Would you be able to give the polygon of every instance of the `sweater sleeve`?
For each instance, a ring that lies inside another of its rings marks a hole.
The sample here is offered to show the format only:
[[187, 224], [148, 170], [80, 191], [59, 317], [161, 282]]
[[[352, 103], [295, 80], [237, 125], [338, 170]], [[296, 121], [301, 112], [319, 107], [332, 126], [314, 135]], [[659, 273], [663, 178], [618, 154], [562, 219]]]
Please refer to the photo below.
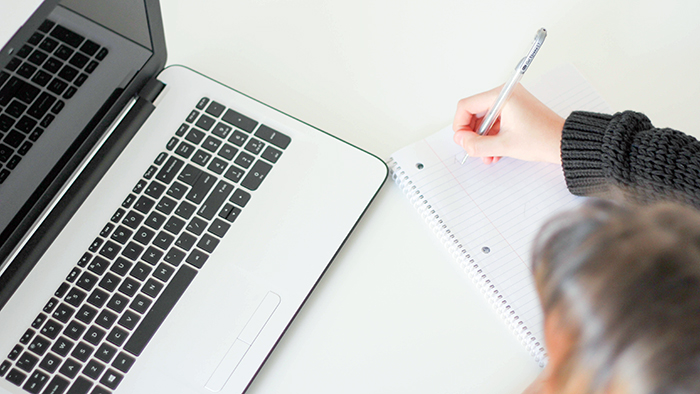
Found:
[[694, 138], [678, 131], [666, 128], [655, 128], [645, 115], [630, 111], [610, 115], [584, 112], [574, 112], [566, 120], [563, 131], [561, 148], [563, 168], [568, 188], [574, 194], [588, 196], [604, 196], [620, 192], [626, 197], [639, 202], [650, 202], [665, 199], [682, 202], [700, 207], [700, 142]]

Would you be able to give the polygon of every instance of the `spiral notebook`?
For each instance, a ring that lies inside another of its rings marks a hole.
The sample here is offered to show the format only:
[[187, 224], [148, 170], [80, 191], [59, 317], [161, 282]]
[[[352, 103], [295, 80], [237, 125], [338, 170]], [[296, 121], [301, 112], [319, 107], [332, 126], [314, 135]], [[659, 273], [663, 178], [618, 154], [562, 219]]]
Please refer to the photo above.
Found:
[[[583, 199], [569, 194], [560, 166], [544, 163], [534, 163], [505, 158], [493, 165], [484, 165], [480, 159], [469, 159], [464, 165], [460, 164], [464, 153], [452, 140], [453, 131], [450, 126], [393, 154], [388, 163], [395, 181], [457, 262], [469, 275], [496, 310], [541, 366], [545, 365], [547, 357], [543, 339], [543, 315], [534, 283], [530, 264], [532, 243], [541, 225], [557, 212], [576, 207]], [[601, 112], [611, 112], [609, 106], [572, 65], [566, 65], [549, 73], [527, 89], [564, 118], [574, 109]]]

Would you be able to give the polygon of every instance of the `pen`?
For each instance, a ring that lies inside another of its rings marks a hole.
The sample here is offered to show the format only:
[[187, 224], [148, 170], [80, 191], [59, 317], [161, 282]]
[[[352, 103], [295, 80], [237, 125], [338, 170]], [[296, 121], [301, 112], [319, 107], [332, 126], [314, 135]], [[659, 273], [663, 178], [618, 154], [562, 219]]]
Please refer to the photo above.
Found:
[[[546, 29], [542, 28], [538, 30], [532, 46], [526, 55], [520, 60], [515, 69], [513, 75], [510, 79], [504, 86], [500, 92], [494, 104], [490, 109], [481, 124], [477, 132], [478, 135], [486, 135], [499, 115], [504, 105], [511, 95], [514, 89], [530, 65], [535, 56], [538, 52], [547, 34]], [[461, 164], [464, 164], [469, 155], [465, 154], [464, 158], [462, 159]]]

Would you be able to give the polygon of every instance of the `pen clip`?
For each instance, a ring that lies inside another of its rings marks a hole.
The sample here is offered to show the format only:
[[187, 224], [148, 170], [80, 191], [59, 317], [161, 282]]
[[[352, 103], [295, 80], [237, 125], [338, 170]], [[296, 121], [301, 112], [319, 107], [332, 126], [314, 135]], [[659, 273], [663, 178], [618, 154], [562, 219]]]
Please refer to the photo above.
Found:
[[542, 28], [537, 32], [533, 42], [532, 46], [528, 52], [525, 57], [523, 57], [516, 67], [516, 71], [522, 74], [524, 74], [530, 65], [535, 56], [538, 52], [542, 45], [547, 35], [546, 29]]

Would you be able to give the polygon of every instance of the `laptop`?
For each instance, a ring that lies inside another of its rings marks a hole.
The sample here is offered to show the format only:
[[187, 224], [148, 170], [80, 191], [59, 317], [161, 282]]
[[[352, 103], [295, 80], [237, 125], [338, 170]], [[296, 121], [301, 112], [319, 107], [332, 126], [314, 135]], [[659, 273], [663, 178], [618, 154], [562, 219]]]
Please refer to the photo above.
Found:
[[240, 393], [246, 390], [380, 189], [389, 173], [383, 160], [184, 66], [165, 67], [166, 49], [158, 0], [34, 0], [23, 20], [3, 22], [3, 26], [15, 24], [19, 29], [4, 37], [0, 63], [0, 393]]

